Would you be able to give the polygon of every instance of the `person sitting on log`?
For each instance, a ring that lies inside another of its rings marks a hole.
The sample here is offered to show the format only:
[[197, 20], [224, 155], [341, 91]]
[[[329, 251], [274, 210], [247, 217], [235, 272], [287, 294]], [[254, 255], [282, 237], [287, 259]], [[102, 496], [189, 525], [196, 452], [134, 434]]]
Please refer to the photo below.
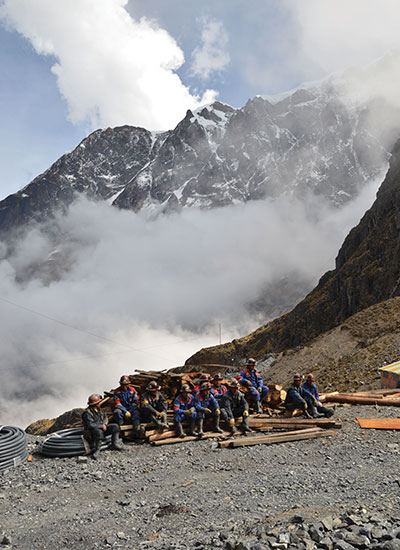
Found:
[[118, 424], [114, 423], [108, 423], [108, 417], [105, 411], [101, 407], [102, 400], [100, 395], [96, 394], [91, 394], [88, 399], [88, 407], [82, 412], [82, 419], [84, 427], [84, 438], [91, 443], [93, 447], [93, 451], [92, 455], [93, 459], [97, 460], [100, 454], [102, 443], [106, 436], [111, 435], [111, 448], [115, 450], [123, 450], [123, 445], [119, 438], [120, 429]]
[[302, 386], [302, 376], [298, 373], [296, 373], [293, 378], [293, 384], [288, 388], [284, 405], [288, 412], [292, 412], [296, 409], [302, 410], [305, 417], [308, 418], [314, 418], [319, 416], [315, 406], [315, 400], [312, 394]]
[[245, 367], [240, 372], [238, 378], [241, 385], [248, 388], [250, 398], [255, 404], [255, 410], [258, 414], [263, 412], [261, 403], [268, 394], [269, 390], [264, 384], [261, 376], [256, 369], [256, 360], [253, 358], [249, 358]]
[[223, 380], [223, 377], [218, 373], [216, 374], [215, 374], [212, 380], [211, 387], [210, 391], [217, 401], [219, 402], [223, 395], [227, 390], [227, 387], [223, 384], [221, 384], [221, 380]]
[[219, 403], [221, 410], [221, 416], [229, 426], [232, 434], [236, 433], [237, 429], [235, 426], [235, 419], [241, 417], [242, 417], [242, 429], [244, 433], [252, 431], [248, 424], [249, 416], [248, 404], [243, 394], [239, 390], [239, 386], [238, 381], [234, 379], [229, 384], [228, 390], [223, 395]]
[[181, 389], [181, 391], [175, 399], [173, 403], [174, 420], [179, 437], [184, 438], [185, 435], [182, 424], [184, 420], [188, 420], [189, 424], [189, 428], [188, 435], [192, 436], [196, 435], [194, 431], [196, 419], [197, 416], [194, 404], [194, 397], [191, 393], [190, 387], [188, 384], [184, 384]]
[[333, 416], [334, 412], [333, 408], [326, 407], [320, 404], [318, 389], [316, 385], [314, 376], [312, 373], [308, 373], [306, 377], [306, 381], [302, 384], [302, 388], [309, 392], [313, 396], [315, 401], [314, 405], [318, 413], [328, 418]]
[[223, 433], [219, 426], [220, 418], [220, 409], [217, 401], [211, 393], [210, 391], [211, 387], [208, 382], [203, 382], [200, 387], [200, 393], [195, 396], [195, 407], [197, 415], [198, 429], [198, 436], [201, 437], [204, 435], [203, 427], [204, 419], [213, 419], [213, 430], [218, 433]]
[[138, 395], [136, 389], [130, 385], [130, 377], [124, 374], [120, 379], [120, 385], [113, 393], [115, 407], [113, 413], [117, 423], [120, 425], [127, 421], [132, 424], [135, 436], [142, 436], [142, 431], [140, 427], [140, 415], [138, 403]]
[[168, 428], [167, 416], [168, 402], [159, 390], [161, 389], [156, 381], [151, 381], [147, 386], [145, 392], [142, 397], [141, 404], [141, 420], [144, 422], [153, 422], [158, 428]]
[[201, 374], [198, 380], [196, 380], [196, 383], [192, 392], [193, 396], [199, 395], [200, 393], [200, 387], [203, 382], [209, 382], [210, 380], [210, 375], [206, 373], [202, 373], [204, 374]]

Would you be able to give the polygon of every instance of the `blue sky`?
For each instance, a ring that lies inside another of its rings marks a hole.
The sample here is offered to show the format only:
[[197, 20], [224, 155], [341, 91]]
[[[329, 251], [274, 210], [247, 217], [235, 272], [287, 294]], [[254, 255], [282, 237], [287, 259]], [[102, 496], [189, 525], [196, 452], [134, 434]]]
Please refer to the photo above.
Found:
[[288, 90], [307, 80], [314, 80], [353, 64], [367, 63], [399, 46], [397, 26], [400, 10], [396, 1], [388, 0], [383, 11], [379, 0], [251, 0], [202, 0], [56, 0], [0, 0], [0, 59], [2, 74], [0, 81], [0, 199], [23, 187], [96, 128], [126, 124], [139, 125], [153, 130], [173, 128], [188, 109], [216, 99], [240, 108], [255, 94], [270, 94]]

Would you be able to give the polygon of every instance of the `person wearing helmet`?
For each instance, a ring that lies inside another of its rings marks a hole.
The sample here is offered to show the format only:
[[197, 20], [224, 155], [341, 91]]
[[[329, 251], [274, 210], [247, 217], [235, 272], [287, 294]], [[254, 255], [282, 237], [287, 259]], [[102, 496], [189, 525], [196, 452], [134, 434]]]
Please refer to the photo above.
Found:
[[258, 413], [263, 413], [262, 402], [268, 394], [269, 388], [263, 384], [263, 381], [261, 376], [256, 369], [256, 360], [253, 358], [248, 358], [246, 365], [240, 372], [238, 378], [240, 384], [248, 389], [250, 399], [255, 403], [255, 411]]
[[193, 396], [195, 396], [200, 394], [200, 387], [203, 382], [209, 382], [210, 380], [210, 375], [206, 373], [202, 373], [199, 378], [199, 379], [196, 380], [196, 383], [192, 392]]
[[185, 435], [182, 424], [184, 420], [187, 420], [189, 424], [189, 428], [188, 435], [192, 436], [196, 435], [194, 431], [197, 413], [194, 404], [194, 397], [191, 393], [191, 389], [188, 384], [184, 384], [182, 387], [180, 392], [173, 402], [174, 420], [179, 437], [184, 438]]
[[200, 393], [195, 396], [194, 404], [197, 414], [198, 432], [198, 436], [201, 437], [204, 435], [203, 427], [204, 419], [213, 419], [213, 430], [218, 433], [223, 433], [219, 426], [220, 416], [220, 409], [217, 401], [211, 393], [210, 391], [211, 387], [208, 382], [203, 382], [200, 386]]
[[302, 376], [298, 373], [296, 373], [293, 378], [293, 384], [288, 388], [284, 404], [285, 408], [290, 412], [292, 412], [296, 409], [302, 410], [305, 417], [308, 418], [313, 418], [313, 408], [315, 404], [314, 396], [302, 387]]
[[102, 400], [100, 395], [96, 394], [91, 394], [88, 399], [88, 406], [82, 414], [82, 419], [84, 427], [84, 438], [90, 443], [93, 448], [92, 456], [96, 461], [100, 454], [102, 443], [106, 436], [111, 435], [111, 448], [115, 450], [122, 450], [123, 446], [119, 438], [120, 429], [118, 424], [112, 423], [108, 423], [108, 418], [106, 412], [101, 408]]
[[314, 398], [314, 402], [312, 414], [314, 417], [321, 416], [329, 417], [333, 416], [334, 412], [332, 408], [325, 407], [320, 403], [318, 390], [316, 385], [314, 376], [312, 373], [308, 373], [306, 377], [306, 381], [302, 384], [302, 388], [311, 394]]
[[211, 387], [211, 392], [217, 401], [219, 402], [223, 395], [227, 390], [227, 388], [224, 384], [220, 383], [223, 378], [218, 372], [217, 374], [215, 374], [212, 380]]
[[236, 433], [237, 429], [235, 426], [235, 419], [241, 417], [242, 417], [242, 429], [245, 434], [252, 431], [248, 424], [249, 416], [249, 409], [248, 404], [243, 394], [239, 390], [239, 384], [237, 380], [233, 379], [229, 384], [227, 391], [222, 396], [220, 402], [221, 416], [229, 426], [232, 434]]
[[165, 398], [159, 390], [161, 389], [156, 381], [151, 381], [147, 386], [145, 392], [142, 397], [141, 404], [141, 420], [145, 422], [153, 422], [158, 428], [168, 428], [169, 426], [167, 420], [167, 412], [168, 404]]
[[125, 422], [132, 424], [135, 436], [141, 436], [140, 421], [140, 415], [138, 403], [138, 395], [134, 387], [130, 383], [130, 377], [124, 374], [120, 379], [120, 386], [113, 391], [114, 401], [114, 417], [119, 425], [123, 424]]

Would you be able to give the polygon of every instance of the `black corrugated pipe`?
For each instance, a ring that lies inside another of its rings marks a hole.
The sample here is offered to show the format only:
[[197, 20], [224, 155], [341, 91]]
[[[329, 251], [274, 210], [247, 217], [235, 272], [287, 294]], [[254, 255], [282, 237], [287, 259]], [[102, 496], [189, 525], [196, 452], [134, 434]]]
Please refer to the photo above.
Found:
[[[42, 442], [39, 446], [39, 452], [46, 456], [53, 457], [69, 457], [89, 454], [93, 449], [93, 445], [91, 445], [83, 438], [83, 428], [71, 428], [58, 431], [53, 433]], [[111, 435], [105, 437], [101, 447], [102, 450], [107, 449], [111, 443]]]
[[0, 426], [0, 472], [4, 471], [23, 463], [26, 459], [28, 454], [27, 449], [26, 435], [24, 431], [18, 427], [8, 426]]

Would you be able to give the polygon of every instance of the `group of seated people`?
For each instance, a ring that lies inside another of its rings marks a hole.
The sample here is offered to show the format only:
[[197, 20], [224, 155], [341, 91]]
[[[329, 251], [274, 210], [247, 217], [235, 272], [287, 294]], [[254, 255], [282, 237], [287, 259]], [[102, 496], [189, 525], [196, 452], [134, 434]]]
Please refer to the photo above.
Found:
[[[223, 433], [219, 423], [221, 419], [227, 424], [231, 434], [237, 433], [236, 420], [241, 418], [241, 428], [244, 434], [252, 431], [249, 425], [249, 402], [253, 405], [254, 411], [258, 413], [262, 412], [262, 402], [268, 394], [269, 388], [263, 384], [262, 378], [256, 369], [256, 361], [250, 358], [239, 374], [226, 385], [222, 384], [223, 377], [218, 373], [212, 378], [207, 374], [202, 374], [193, 389], [187, 384], [183, 384], [172, 404], [175, 428], [179, 437], [184, 438], [183, 422], [188, 424], [187, 435], [202, 437], [204, 433], [204, 421], [210, 421], [214, 432]], [[130, 423], [134, 434], [138, 437], [144, 434], [140, 423], [152, 423], [160, 429], [168, 429], [167, 415], [168, 403], [156, 381], [150, 381], [140, 400], [136, 390], [131, 384], [129, 376], [123, 375], [120, 380], [120, 386], [113, 391], [113, 414], [114, 422], [108, 423], [107, 413], [101, 408], [102, 400], [99, 394], [93, 394], [89, 396], [87, 409], [82, 414], [85, 436], [93, 445], [93, 458], [98, 458], [103, 440], [107, 435], [111, 435], [111, 448], [121, 451], [122, 447], [119, 437], [120, 425]], [[300, 375], [296, 373], [292, 386], [288, 389], [285, 404], [287, 410], [301, 409], [306, 417], [331, 416], [334, 411], [320, 405], [318, 391], [312, 374], [308, 374], [304, 385]], [[240, 390], [240, 386], [247, 388], [247, 399]]]

